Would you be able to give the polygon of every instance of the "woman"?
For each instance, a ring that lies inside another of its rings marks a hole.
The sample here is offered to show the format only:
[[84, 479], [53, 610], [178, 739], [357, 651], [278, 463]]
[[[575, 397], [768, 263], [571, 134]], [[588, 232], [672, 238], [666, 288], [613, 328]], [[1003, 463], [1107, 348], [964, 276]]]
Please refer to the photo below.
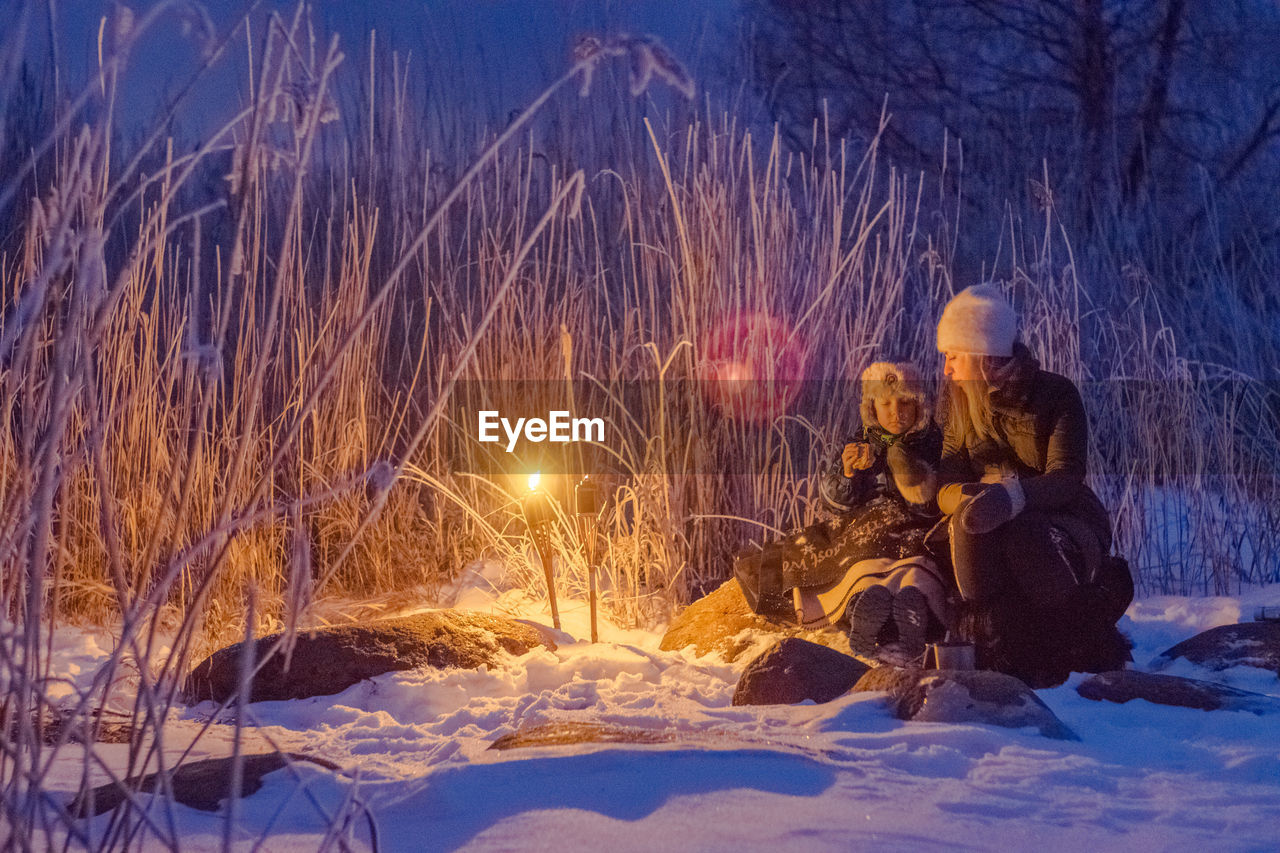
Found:
[[1017, 317], [996, 286], [985, 284], [968, 287], [947, 304], [937, 328], [937, 347], [945, 355], [948, 407], [938, 478], [938, 507], [949, 519], [950, 551], [961, 603], [960, 632], [978, 645], [979, 664], [1016, 675], [1035, 687], [1062, 683], [1071, 670], [1096, 671], [1122, 667], [1129, 658], [1127, 644], [1113, 627], [1133, 596], [1126, 563], [1108, 556], [1113, 540], [1107, 510], [1086, 483], [1088, 424], [1081, 396], [1070, 379], [1041, 369], [1029, 350], [1016, 340]]
[[923, 656], [927, 638], [943, 633], [947, 615], [947, 578], [925, 554], [924, 538], [938, 516], [935, 503], [936, 469], [941, 448], [941, 432], [933, 421], [925, 388], [917, 372], [909, 364], [877, 362], [862, 373], [860, 413], [863, 427], [859, 440], [847, 442], [829, 464], [819, 486], [825, 506], [838, 517], [830, 553], [841, 575], [830, 591], [815, 592], [828, 600], [842, 595], [849, 599], [850, 648], [861, 657], [875, 660], [894, 655], [910, 662]]

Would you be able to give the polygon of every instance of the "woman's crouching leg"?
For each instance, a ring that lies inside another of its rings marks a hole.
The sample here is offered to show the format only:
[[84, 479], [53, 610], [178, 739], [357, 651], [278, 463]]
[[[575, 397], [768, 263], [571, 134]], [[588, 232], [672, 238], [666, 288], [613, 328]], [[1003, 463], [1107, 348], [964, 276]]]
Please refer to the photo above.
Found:
[[974, 644], [979, 668], [1000, 669], [1006, 609], [1003, 605], [1008, 587], [1000, 530], [984, 534], [967, 533], [953, 515], [949, 524], [950, 548], [956, 587], [960, 595], [952, 616], [954, 636]]
[[983, 602], [992, 601], [1001, 597], [1008, 584], [1005, 550], [1003, 546], [1003, 528], [984, 534], [969, 533], [953, 516], [948, 525], [951, 555], [957, 588], [962, 598], [968, 602]]
[[1094, 587], [1078, 584], [1077, 579], [1086, 575], [1083, 552], [1062, 529], [1053, 526], [1047, 517], [1029, 513], [1004, 526], [1004, 554], [1009, 569], [1011, 606], [1002, 627], [1007, 670], [1037, 688], [1062, 683], [1072, 671], [1099, 671], [1122, 668], [1129, 658], [1127, 641], [1117, 632], [1109, 610], [1093, 600]]
[[1055, 527], [1046, 516], [1035, 513], [1026, 513], [1005, 524], [995, 532], [1001, 536], [1000, 544], [1010, 583], [1019, 599], [1032, 607], [1070, 607], [1078, 592], [1077, 578], [1080, 572], [1077, 563], [1084, 558], [1079, 549], [1065, 532]]
[[1057, 643], [1044, 635], [1058, 633], [1048, 623], [1059, 624], [1054, 608], [1065, 613], [1075, 585], [1070, 567], [1057, 552], [1046, 521], [1034, 515], [1020, 516], [986, 534], [970, 534], [953, 520], [951, 527], [951, 547], [958, 589], [962, 596], [957, 621], [959, 635], [975, 644], [979, 666], [1015, 675], [1035, 688], [1060, 683], [1069, 675], [1070, 667], [1063, 667], [1054, 654], [1044, 654]]

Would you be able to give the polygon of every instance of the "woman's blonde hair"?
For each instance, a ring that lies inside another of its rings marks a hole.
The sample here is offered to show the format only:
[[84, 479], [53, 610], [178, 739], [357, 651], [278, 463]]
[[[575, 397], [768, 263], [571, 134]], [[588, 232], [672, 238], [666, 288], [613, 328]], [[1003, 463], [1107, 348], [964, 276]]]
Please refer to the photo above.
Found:
[[995, 380], [1014, 359], [1010, 357], [984, 356], [971, 356], [976, 362], [980, 379], [958, 381], [947, 379], [943, 397], [945, 402], [939, 415], [949, 421], [954, 417], [962, 435], [971, 431], [978, 440], [990, 439], [994, 435], [991, 405], [991, 392], [995, 384]]
[[943, 414], [949, 425], [953, 421], [960, 435], [972, 434], [980, 440], [989, 439], [993, 434], [992, 420], [988, 391], [989, 385], [984, 380], [972, 380], [961, 382], [948, 379], [945, 396], [947, 403], [946, 410]]

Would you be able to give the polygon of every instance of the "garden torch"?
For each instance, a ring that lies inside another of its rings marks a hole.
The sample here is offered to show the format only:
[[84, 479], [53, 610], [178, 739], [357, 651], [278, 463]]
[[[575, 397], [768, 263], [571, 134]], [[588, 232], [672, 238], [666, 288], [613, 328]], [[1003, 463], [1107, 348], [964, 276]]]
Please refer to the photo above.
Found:
[[592, 643], [598, 642], [597, 612], [596, 565], [596, 518], [599, 511], [600, 492], [597, 484], [586, 475], [577, 485], [575, 491], [575, 508], [580, 540], [583, 544], [589, 582], [590, 637]]
[[555, 521], [555, 512], [549, 495], [539, 487], [540, 473], [536, 472], [529, 477], [529, 491], [522, 502], [522, 508], [525, 520], [543, 569], [549, 597], [553, 626], [557, 630], [561, 629], [553, 573], [551, 535], [553, 525]]

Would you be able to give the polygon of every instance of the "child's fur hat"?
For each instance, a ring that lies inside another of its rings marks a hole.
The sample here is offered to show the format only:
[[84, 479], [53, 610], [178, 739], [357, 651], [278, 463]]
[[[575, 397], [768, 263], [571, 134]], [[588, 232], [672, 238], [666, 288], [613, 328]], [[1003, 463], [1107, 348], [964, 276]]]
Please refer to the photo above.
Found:
[[860, 412], [864, 427], [883, 428], [875, 414], [874, 401], [892, 396], [916, 400], [918, 412], [916, 423], [907, 431], [913, 431], [926, 427], [931, 416], [926, 387], [920, 375], [911, 364], [903, 362], [875, 362], [866, 368], [861, 375], [862, 390]]

